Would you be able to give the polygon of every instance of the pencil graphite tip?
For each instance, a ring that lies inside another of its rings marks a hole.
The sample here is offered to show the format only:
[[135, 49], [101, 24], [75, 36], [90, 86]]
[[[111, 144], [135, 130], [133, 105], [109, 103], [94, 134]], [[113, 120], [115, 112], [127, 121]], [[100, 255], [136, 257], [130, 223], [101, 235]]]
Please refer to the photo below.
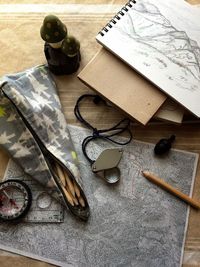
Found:
[[147, 171], [141, 171], [142, 175], [144, 176], [149, 174], [149, 172]]

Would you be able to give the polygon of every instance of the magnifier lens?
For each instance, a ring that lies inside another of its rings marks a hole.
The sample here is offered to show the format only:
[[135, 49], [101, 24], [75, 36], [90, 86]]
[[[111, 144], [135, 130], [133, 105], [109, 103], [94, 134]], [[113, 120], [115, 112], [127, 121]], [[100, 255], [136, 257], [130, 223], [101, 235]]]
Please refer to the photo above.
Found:
[[37, 198], [37, 206], [42, 209], [46, 209], [50, 207], [52, 200], [50, 196], [45, 192], [42, 192]]
[[115, 167], [116, 168], [109, 169], [104, 171], [104, 178], [108, 183], [112, 184], [118, 182], [120, 178], [120, 172], [119, 168]]

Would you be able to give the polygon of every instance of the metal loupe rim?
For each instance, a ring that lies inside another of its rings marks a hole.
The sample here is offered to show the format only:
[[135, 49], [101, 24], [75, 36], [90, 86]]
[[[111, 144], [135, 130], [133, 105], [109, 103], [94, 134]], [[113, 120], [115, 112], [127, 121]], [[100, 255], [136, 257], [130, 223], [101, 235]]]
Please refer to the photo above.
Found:
[[117, 183], [120, 179], [120, 175], [121, 173], [119, 168], [117, 167], [115, 167], [110, 169], [104, 170], [104, 178], [108, 183], [112, 184]]

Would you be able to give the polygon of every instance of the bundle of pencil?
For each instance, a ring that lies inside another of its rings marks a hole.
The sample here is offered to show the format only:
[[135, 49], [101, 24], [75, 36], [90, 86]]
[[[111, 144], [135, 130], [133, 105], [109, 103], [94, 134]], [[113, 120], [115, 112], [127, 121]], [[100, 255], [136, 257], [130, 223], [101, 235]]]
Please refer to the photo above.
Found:
[[57, 163], [55, 163], [55, 170], [58, 177], [60, 179], [62, 188], [69, 203], [73, 206], [80, 206], [84, 208], [85, 207], [85, 203], [84, 199], [81, 195], [81, 191], [79, 186], [76, 182], [76, 181], [71, 179], [64, 168]]

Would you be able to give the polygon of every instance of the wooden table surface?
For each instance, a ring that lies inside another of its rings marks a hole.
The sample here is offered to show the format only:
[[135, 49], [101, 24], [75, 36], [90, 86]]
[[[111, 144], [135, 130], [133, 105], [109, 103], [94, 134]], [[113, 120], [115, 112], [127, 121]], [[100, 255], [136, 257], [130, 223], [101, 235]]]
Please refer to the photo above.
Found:
[[[18, 71], [45, 62], [43, 51], [43, 42], [38, 33], [44, 16], [48, 13], [53, 13], [59, 16], [71, 31], [81, 42], [82, 61], [79, 72], [84, 67], [100, 48], [96, 42], [94, 37], [98, 31], [112, 16], [115, 10], [125, 3], [125, 1], [102, 1], [98, 0], [94, 1], [42, 1], [29, 1], [24, 0], [16, 1], [0, 1], [0, 31], [1, 35], [0, 42], [1, 52], [0, 75]], [[155, 143], [160, 139], [164, 137], [168, 137], [172, 134], [176, 134], [176, 140], [173, 147], [193, 152], [200, 153], [200, 123], [194, 124], [184, 124], [180, 125], [164, 124], [158, 124], [143, 126], [136, 124], [132, 128], [135, 139]], [[76, 75], [55, 77], [60, 97], [68, 123], [79, 125], [76, 120], [73, 113], [74, 104], [79, 96], [84, 93], [90, 91], [87, 87], [80, 82]], [[199, 228], [200, 216], [200, 212], [195, 210], [191, 209], [185, 246], [184, 259], [184, 266], [200, 266], [200, 232]], [[103, 108], [96, 112], [96, 109], [88, 105], [84, 111], [86, 116], [97, 128], [102, 127], [109, 127], [124, 116], [119, 112]], [[0, 254], [0, 266], [5, 267], [12, 266], [14, 263], [16, 267], [29, 266], [49, 266], [51, 265], [2, 251]], [[58, 6], [52, 7], [56, 3], [61, 4], [66, 4], [66, 8], [70, 6], [79, 6], [90, 5], [95, 9], [95, 3], [103, 5], [105, 10], [104, 14], [100, 13], [90, 14], [86, 11], [75, 14], [66, 13], [59, 9]], [[9, 158], [7, 154], [0, 149], [0, 176], [2, 178]], [[198, 166], [194, 189], [193, 197], [200, 200], [200, 167]], [[200, 4], [200, 0], [190, 0], [192, 4]], [[105, 9], [107, 4], [112, 6], [110, 10]], [[50, 5], [44, 9], [44, 3], [48, 3]], [[33, 4], [34, 9], [26, 3]], [[18, 4], [18, 11], [16, 8], [15, 4]], [[10, 4], [5, 7], [3, 4]]]

